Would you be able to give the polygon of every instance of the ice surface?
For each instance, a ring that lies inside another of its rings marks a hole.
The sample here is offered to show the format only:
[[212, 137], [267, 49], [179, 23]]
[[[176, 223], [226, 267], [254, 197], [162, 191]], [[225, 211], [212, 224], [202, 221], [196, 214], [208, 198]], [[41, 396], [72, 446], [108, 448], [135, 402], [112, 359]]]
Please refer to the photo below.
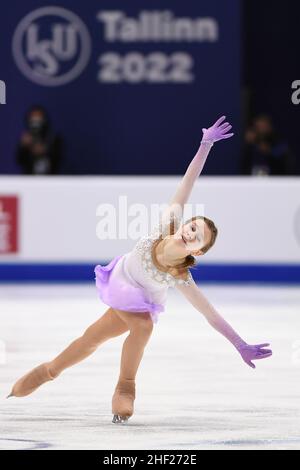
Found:
[[104, 313], [107, 307], [99, 301], [93, 285], [28, 285], [0, 285], [0, 383], [1, 399], [0, 449], [240, 449], [300, 449], [299, 397], [300, 393], [300, 287], [204, 286], [200, 288], [218, 310], [249, 343], [270, 342], [274, 353], [271, 359], [256, 362], [257, 369], [253, 370], [244, 364], [231, 344], [211, 327], [200, 313], [196, 310], [175, 290], [170, 289], [166, 312], [161, 315], [146, 349], [137, 377], [137, 395], [134, 415], [125, 426], [112, 424], [111, 397], [118, 377], [121, 347], [127, 333], [102, 345], [95, 354], [81, 363], [67, 370], [57, 380], [46, 384], [29, 397], [4, 399], [16, 379], [35, 366], [53, 357], [84, 331], [86, 327]]

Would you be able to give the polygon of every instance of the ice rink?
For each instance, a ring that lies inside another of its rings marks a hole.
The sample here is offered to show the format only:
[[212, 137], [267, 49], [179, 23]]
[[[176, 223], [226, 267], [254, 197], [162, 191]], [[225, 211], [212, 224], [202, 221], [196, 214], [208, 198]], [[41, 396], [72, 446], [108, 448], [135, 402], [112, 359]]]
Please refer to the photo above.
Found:
[[91, 323], [104, 313], [107, 307], [99, 301], [94, 285], [0, 285], [1, 339], [0, 389], [1, 393], [1, 416], [0, 449], [258, 449], [300, 449], [300, 287], [234, 286], [205, 285], [201, 288], [210, 301], [246, 341], [253, 343], [271, 342], [273, 357], [256, 363], [257, 367], [254, 371], [243, 362], [231, 344], [210, 326], [201, 314], [190, 305], [177, 291], [170, 289], [166, 312], [162, 313], [146, 349], [137, 377], [137, 395], [134, 415], [125, 426], [112, 423], [111, 398], [118, 376], [121, 347], [127, 333], [102, 345], [94, 355], [65, 372], [53, 382], [46, 384], [29, 397], [5, 399], [13, 383], [28, 370], [42, 362], [49, 360], [63, 349]]

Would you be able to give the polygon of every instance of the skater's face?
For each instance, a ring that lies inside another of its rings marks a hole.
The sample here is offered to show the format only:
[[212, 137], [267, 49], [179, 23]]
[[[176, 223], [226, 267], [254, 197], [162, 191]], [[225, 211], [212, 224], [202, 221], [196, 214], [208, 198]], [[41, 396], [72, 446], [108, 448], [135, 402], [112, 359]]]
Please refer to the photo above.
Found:
[[204, 253], [200, 249], [210, 242], [211, 236], [210, 230], [209, 228], [203, 219], [196, 219], [185, 224], [181, 226], [175, 235], [175, 239], [176, 239], [182, 251], [185, 251], [184, 256], [188, 254], [192, 254], [194, 256], [199, 256]]

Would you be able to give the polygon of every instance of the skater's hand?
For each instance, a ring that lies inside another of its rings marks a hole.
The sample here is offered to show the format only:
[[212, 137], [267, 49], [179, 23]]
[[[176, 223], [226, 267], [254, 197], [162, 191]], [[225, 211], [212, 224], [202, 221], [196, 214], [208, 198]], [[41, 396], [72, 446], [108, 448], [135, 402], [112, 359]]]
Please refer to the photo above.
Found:
[[203, 133], [203, 137], [202, 140], [205, 141], [209, 141], [214, 142], [232, 137], [235, 133], [228, 133], [232, 128], [232, 126], [227, 122], [223, 123], [226, 118], [226, 116], [221, 116], [223, 117], [219, 118], [213, 126], [207, 129], [205, 128], [202, 129]]
[[241, 355], [243, 360], [247, 364], [252, 368], [256, 368], [255, 364], [251, 361], [254, 360], [258, 360], [267, 358], [271, 356], [272, 356], [272, 350], [268, 349], [264, 349], [269, 346], [271, 345], [267, 343], [264, 344], [254, 345], [243, 344], [238, 347], [238, 350]]

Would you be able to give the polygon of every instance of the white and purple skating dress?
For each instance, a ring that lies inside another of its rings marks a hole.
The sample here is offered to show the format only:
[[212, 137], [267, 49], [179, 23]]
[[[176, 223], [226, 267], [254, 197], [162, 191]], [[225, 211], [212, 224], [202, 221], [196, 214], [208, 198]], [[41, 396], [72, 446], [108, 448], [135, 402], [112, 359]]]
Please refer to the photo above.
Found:
[[[132, 251], [125, 254], [116, 256], [107, 266], [97, 265], [95, 268], [95, 280], [98, 293], [101, 300], [107, 305], [117, 309], [134, 313], [149, 312], [154, 323], [158, 322], [158, 314], [164, 311], [167, 298], [167, 292], [169, 287], [174, 287], [177, 283], [188, 285], [194, 280], [188, 268], [188, 276], [187, 280], [177, 279], [170, 274], [159, 270], [153, 263], [151, 255], [151, 251], [154, 241], [164, 234], [167, 224], [158, 223], [148, 236], [143, 237], [137, 242]], [[180, 224], [180, 219], [173, 215], [171, 220], [174, 220], [176, 231]]]

